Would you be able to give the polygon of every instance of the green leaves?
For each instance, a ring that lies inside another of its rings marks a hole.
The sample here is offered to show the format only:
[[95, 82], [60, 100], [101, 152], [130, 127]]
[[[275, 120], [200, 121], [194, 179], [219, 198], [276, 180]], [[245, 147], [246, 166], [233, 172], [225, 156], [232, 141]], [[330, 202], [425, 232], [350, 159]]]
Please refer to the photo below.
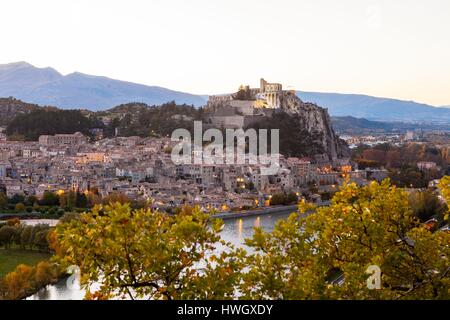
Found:
[[[219, 237], [224, 223], [195, 208], [173, 215], [144, 209], [132, 211], [128, 205], [118, 203], [107, 206], [99, 206], [75, 219], [58, 225], [52, 242], [61, 263], [80, 265], [83, 285], [87, 288], [95, 282], [100, 282], [100, 288], [94, 293], [88, 292], [87, 298], [98, 299], [118, 297], [164, 299], [231, 299], [235, 298], [258, 299], [449, 299], [450, 290], [449, 271], [449, 254], [450, 234], [444, 231], [430, 232], [419, 223], [410, 206], [406, 192], [393, 186], [387, 180], [380, 183], [374, 182], [364, 187], [348, 184], [343, 185], [333, 198], [330, 206], [318, 208], [305, 203], [300, 204], [299, 211], [277, 222], [272, 233], [256, 227], [253, 237], [244, 241], [252, 250], [248, 253], [227, 243]], [[368, 266], [378, 266], [381, 270], [381, 289], [375, 290], [367, 288]], [[449, 201], [449, 178], [444, 178], [440, 185], [443, 198]]]
[[[254, 247], [258, 253], [249, 256], [246, 264], [251, 266], [249, 272], [243, 275], [244, 280], [243, 291], [246, 298], [295, 299], [321, 298], [334, 299], [393, 299], [408, 298], [433, 299], [449, 297], [449, 234], [442, 232], [431, 233], [418, 223], [408, 203], [408, 195], [403, 191], [394, 187], [386, 180], [380, 184], [375, 182], [361, 188], [353, 184], [345, 184], [334, 197], [330, 206], [313, 209], [305, 204], [300, 204], [300, 212], [315, 210], [313, 214], [303, 217], [293, 213], [286, 221], [279, 222], [270, 234], [257, 229], [251, 240], [247, 240], [247, 245]], [[382, 271], [382, 290], [368, 290], [366, 283], [367, 277], [366, 270], [369, 265], [378, 265]], [[340, 273], [345, 281], [338, 284], [333, 281]], [[329, 277], [333, 270], [337, 271], [334, 277]]]
[[[102, 284], [97, 293], [89, 294], [89, 298], [102, 297], [117, 297], [167, 299], [191, 298], [204, 297], [207, 290], [209, 298], [224, 298], [232, 296], [234, 279], [231, 273], [239, 270], [241, 266], [232, 254], [223, 253], [212, 262], [212, 253], [220, 238], [218, 234], [224, 222], [213, 220], [211, 228], [208, 224], [209, 215], [202, 213], [197, 207], [188, 213], [183, 213], [176, 216], [170, 216], [162, 212], [143, 209], [132, 211], [128, 205], [116, 203], [108, 206], [97, 206], [89, 213], [82, 214], [78, 220], [58, 225], [57, 230], [58, 242], [61, 248], [59, 255], [62, 262], [67, 265], [72, 263], [80, 266], [83, 277], [83, 285], [87, 288], [98, 280]], [[217, 281], [220, 277], [224, 281]], [[230, 245], [224, 244], [230, 249]]]
[[439, 184], [439, 188], [442, 195], [442, 196], [447, 204], [448, 210], [446, 214], [444, 216], [444, 220], [448, 223], [449, 223], [450, 207], [450, 176], [446, 176], [442, 178]]

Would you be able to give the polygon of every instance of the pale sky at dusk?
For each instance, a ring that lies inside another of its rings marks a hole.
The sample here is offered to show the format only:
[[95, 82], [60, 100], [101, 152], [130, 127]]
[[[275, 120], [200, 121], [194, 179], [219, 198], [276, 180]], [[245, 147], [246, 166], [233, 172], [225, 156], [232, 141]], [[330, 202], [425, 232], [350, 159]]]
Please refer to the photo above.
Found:
[[340, 0], [150, 0], [143, 1], [53, 0], [1, 0], [0, 5], [0, 63], [26, 61], [39, 67], [51, 66], [64, 74], [76, 71], [199, 94], [220, 93], [234, 91], [241, 83], [257, 86], [260, 77], [300, 90], [327, 92], [358, 93], [409, 100], [437, 105], [450, 105], [450, 0]]

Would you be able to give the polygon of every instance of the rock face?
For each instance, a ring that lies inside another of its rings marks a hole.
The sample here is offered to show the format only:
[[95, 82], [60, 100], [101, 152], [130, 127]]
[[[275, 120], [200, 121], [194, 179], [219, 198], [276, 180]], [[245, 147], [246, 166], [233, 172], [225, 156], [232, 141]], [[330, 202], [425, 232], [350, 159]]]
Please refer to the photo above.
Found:
[[[278, 90], [276, 94], [276, 104], [271, 107], [267, 105], [267, 97], [261, 98], [258, 94], [261, 90], [246, 88], [240, 92], [241, 99], [234, 95], [227, 95], [211, 97], [205, 110], [207, 123], [214, 127], [233, 128], [280, 128], [280, 140], [289, 141], [289, 144], [296, 144], [306, 151], [307, 156], [325, 160], [335, 160], [339, 158], [349, 156], [349, 149], [345, 142], [338, 138], [333, 130], [330, 117], [327, 110], [311, 103], [306, 103], [299, 99], [294, 92]], [[281, 120], [283, 114], [287, 114], [289, 121]], [[298, 148], [294, 148], [294, 155], [299, 152]]]
[[11, 98], [0, 98], [0, 125], [6, 125], [16, 117], [17, 115], [22, 114], [30, 113], [30, 112], [39, 108], [37, 105], [33, 104], [26, 103], [14, 98], [10, 97]]
[[312, 134], [315, 134], [321, 137], [321, 143], [326, 153], [330, 160], [334, 160], [341, 157], [349, 157], [349, 149], [345, 142], [338, 137], [335, 133], [332, 126], [330, 117], [327, 110], [311, 103], [306, 103], [301, 100], [294, 94], [288, 91], [284, 91], [280, 96], [280, 109], [292, 116], [297, 118], [299, 123], [299, 127], [305, 129]]

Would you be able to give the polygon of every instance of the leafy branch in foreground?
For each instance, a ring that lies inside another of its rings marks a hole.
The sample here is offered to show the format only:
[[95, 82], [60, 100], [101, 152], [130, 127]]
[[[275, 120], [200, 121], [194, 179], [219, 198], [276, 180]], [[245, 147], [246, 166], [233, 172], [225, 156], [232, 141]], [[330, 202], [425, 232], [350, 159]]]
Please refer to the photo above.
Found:
[[442, 178], [439, 183], [439, 188], [441, 193], [444, 200], [447, 204], [447, 208], [448, 208], [447, 212], [444, 217], [444, 221], [449, 222], [450, 210], [450, 176], [446, 176]]
[[[450, 299], [449, 253], [450, 247], [450, 234], [443, 231], [432, 233], [419, 224], [409, 206], [407, 193], [393, 186], [387, 180], [380, 184], [374, 182], [365, 187], [358, 187], [354, 184], [347, 184], [336, 194], [329, 207], [317, 208], [306, 217], [300, 217], [307, 209], [301, 204], [300, 212], [292, 215], [285, 221], [278, 222], [274, 230], [268, 233], [258, 228], [252, 239], [247, 239], [247, 244], [255, 249], [256, 253], [248, 257], [249, 272], [243, 275], [242, 291], [245, 298], [285, 299]], [[382, 274], [381, 280], [382, 286], [380, 290], [368, 290], [366, 269], [371, 265], [380, 266]], [[340, 278], [344, 281], [335, 281]]]
[[[99, 206], [75, 219], [57, 226], [53, 246], [61, 262], [66, 265], [74, 264], [81, 267], [82, 283], [86, 289], [95, 283], [101, 284], [96, 292], [88, 292], [88, 298], [202, 299], [246, 298], [251, 299], [450, 299], [450, 233], [440, 230], [433, 232], [426, 229], [414, 215], [406, 192], [390, 184], [389, 179], [381, 183], [374, 182], [364, 187], [346, 183], [333, 198], [330, 206], [317, 208], [301, 202], [298, 211], [286, 219], [279, 221], [270, 233], [256, 227], [253, 237], [245, 242], [253, 251], [249, 254], [221, 240], [220, 233], [223, 223], [196, 209], [183, 211], [176, 215], [143, 209], [134, 211], [126, 204]], [[367, 287], [367, 268], [374, 265], [381, 269], [381, 288], [373, 291]], [[450, 178], [444, 178], [440, 185], [442, 197], [448, 201], [450, 196]]]
[[[81, 284], [87, 289], [95, 283], [101, 284], [98, 290], [92, 293], [88, 290], [87, 298], [109, 298], [118, 297], [158, 299], [224, 299], [233, 297], [235, 284], [239, 279], [239, 275], [242, 265], [237, 257], [245, 253], [241, 250], [233, 250], [231, 245], [221, 240], [219, 234], [224, 222], [219, 220], [209, 221], [209, 215], [201, 212], [198, 208], [172, 216], [161, 212], [142, 209], [132, 211], [128, 204], [117, 204], [95, 207], [91, 212], [82, 214], [79, 218], [63, 224], [59, 224], [56, 230], [57, 240], [55, 247], [57, 253], [64, 265], [78, 265], [81, 270]], [[218, 253], [215, 248], [219, 245], [228, 250]]]

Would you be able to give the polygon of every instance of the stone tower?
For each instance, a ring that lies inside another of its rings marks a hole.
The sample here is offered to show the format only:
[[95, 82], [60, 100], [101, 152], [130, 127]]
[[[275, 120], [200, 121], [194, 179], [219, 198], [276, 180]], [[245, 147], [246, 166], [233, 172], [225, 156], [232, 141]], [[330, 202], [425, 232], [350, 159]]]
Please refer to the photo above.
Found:
[[280, 95], [282, 92], [282, 85], [278, 83], [269, 83], [262, 78], [260, 80], [260, 94], [266, 98], [268, 108], [272, 108], [275, 109], [280, 108]]

